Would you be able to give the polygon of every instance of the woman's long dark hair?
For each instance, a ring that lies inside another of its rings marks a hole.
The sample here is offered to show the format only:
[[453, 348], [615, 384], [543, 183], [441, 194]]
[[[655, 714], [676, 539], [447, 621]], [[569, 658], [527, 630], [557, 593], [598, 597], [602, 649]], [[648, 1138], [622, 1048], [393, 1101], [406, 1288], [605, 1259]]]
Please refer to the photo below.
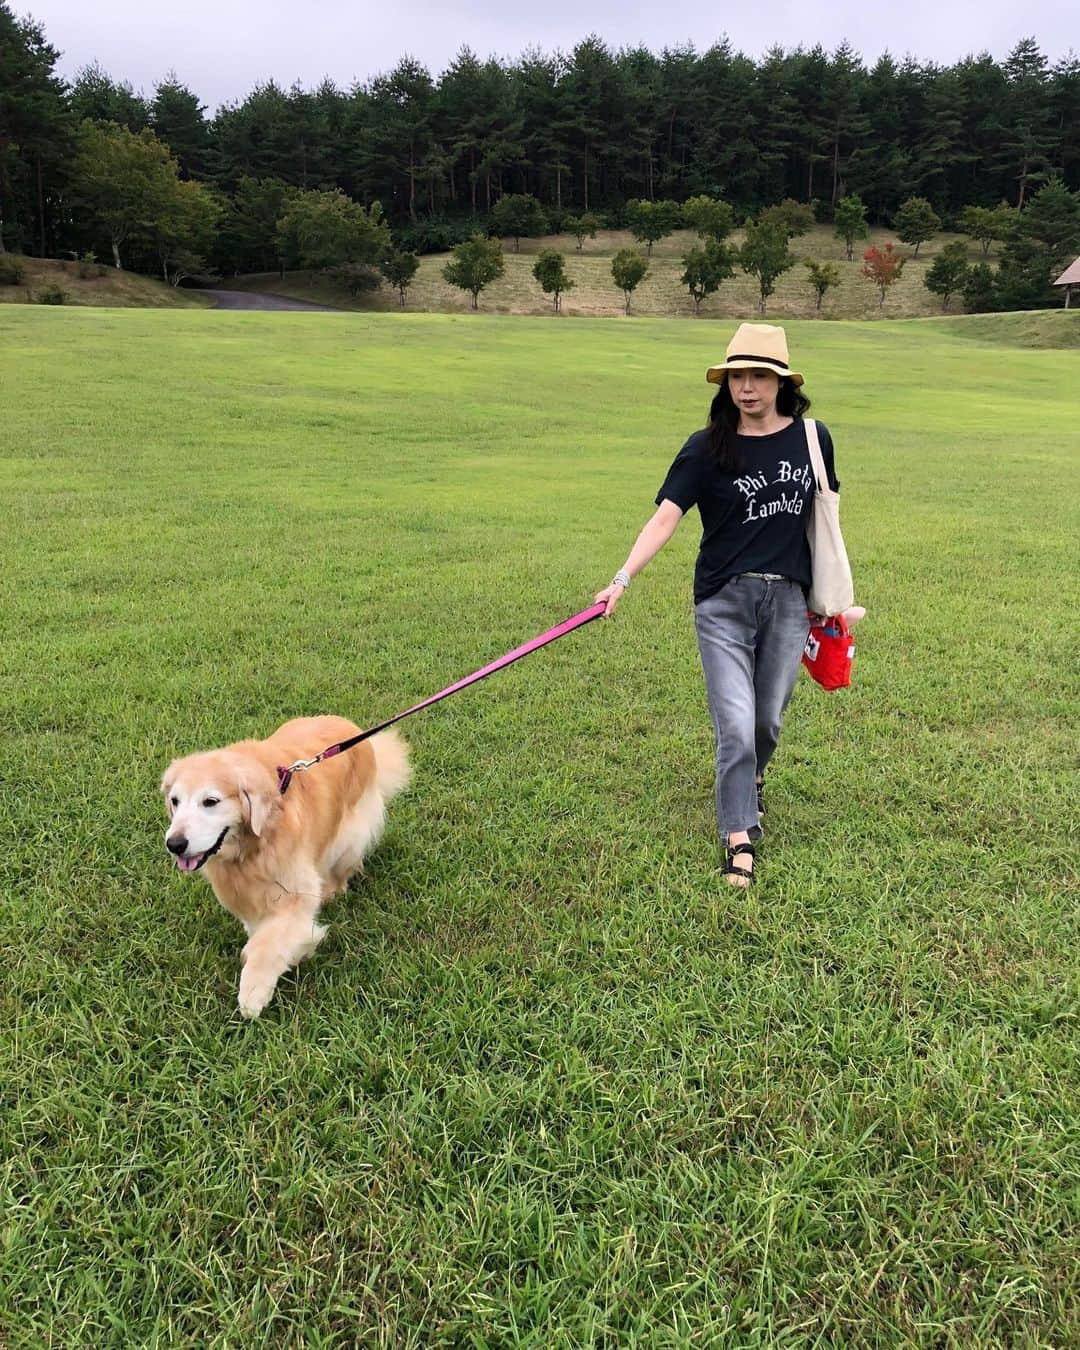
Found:
[[[723, 472], [738, 473], [746, 467], [737, 441], [739, 410], [732, 397], [726, 378], [711, 404], [708, 426], [709, 445], [718, 468]], [[810, 401], [789, 378], [783, 377], [780, 381], [776, 406], [780, 414], [800, 419], [810, 410]]]

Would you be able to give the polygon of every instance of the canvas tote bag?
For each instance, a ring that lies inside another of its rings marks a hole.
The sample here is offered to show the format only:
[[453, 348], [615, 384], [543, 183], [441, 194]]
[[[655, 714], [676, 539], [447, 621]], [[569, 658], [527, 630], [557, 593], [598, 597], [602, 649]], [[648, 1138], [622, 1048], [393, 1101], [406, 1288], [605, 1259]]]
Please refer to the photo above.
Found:
[[810, 610], [828, 617], [837, 615], [853, 604], [854, 596], [852, 575], [840, 528], [839, 515], [839, 494], [830, 488], [822, 455], [816, 422], [812, 419], [805, 419], [808, 446], [816, 487], [806, 529], [812, 562], [812, 580], [808, 600]]

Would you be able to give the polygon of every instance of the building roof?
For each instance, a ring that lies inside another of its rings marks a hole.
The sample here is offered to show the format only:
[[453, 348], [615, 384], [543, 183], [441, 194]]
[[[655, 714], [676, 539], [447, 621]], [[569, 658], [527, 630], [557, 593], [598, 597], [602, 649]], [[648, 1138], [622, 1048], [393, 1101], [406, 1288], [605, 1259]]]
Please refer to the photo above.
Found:
[[1078, 257], [1057, 279], [1054, 283], [1056, 285], [1080, 285], [1080, 257]]

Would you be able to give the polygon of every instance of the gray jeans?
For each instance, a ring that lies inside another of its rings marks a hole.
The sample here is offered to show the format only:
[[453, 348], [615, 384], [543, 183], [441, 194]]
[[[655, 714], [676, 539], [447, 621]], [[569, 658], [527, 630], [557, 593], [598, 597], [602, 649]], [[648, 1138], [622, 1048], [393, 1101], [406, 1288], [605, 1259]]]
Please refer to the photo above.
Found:
[[742, 574], [695, 606], [695, 624], [716, 743], [716, 806], [720, 834], [725, 845], [730, 834], [745, 831], [755, 840], [761, 836], [757, 813], [755, 778], [763, 775], [777, 745], [783, 717], [796, 680], [809, 627], [806, 602], [801, 585], [787, 579], [771, 581]]

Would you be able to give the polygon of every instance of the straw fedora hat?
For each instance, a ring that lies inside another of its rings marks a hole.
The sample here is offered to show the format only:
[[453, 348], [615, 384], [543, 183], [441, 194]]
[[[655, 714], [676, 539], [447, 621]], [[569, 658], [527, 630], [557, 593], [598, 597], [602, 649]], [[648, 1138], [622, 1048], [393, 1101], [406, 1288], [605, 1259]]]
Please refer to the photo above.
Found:
[[765, 324], [742, 323], [728, 345], [724, 362], [708, 368], [706, 378], [708, 382], [721, 384], [728, 370], [758, 368], [774, 371], [782, 378], [789, 378], [794, 386], [799, 387], [804, 382], [802, 373], [790, 369], [786, 334], [782, 327]]

